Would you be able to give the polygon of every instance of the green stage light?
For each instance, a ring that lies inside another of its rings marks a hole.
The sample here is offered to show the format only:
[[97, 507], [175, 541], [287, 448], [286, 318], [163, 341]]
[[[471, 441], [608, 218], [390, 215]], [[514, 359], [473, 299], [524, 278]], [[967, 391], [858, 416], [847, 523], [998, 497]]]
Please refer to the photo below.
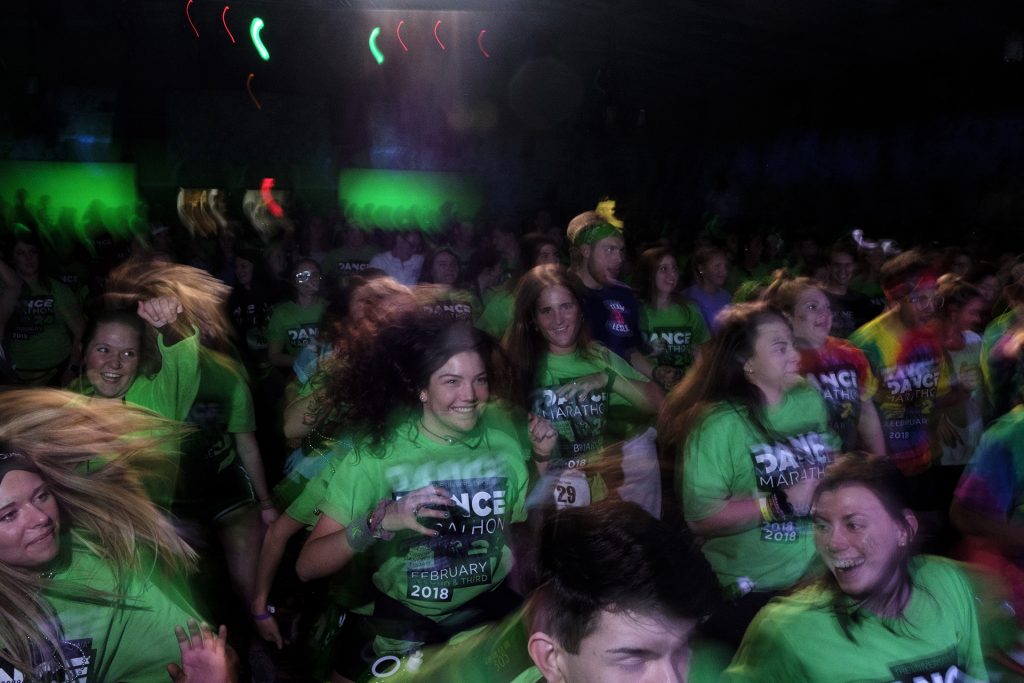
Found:
[[483, 204], [483, 195], [478, 186], [468, 177], [455, 173], [366, 169], [347, 169], [339, 174], [338, 196], [347, 218], [355, 226], [366, 229], [379, 228], [389, 230], [409, 228], [430, 231], [443, 229], [448, 219], [471, 220]]

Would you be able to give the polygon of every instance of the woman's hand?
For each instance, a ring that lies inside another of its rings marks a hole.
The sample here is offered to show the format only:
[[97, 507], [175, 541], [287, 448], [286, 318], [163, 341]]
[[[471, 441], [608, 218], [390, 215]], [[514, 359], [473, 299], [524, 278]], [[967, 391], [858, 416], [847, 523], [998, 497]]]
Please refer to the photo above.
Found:
[[452, 502], [450, 493], [441, 487], [429, 485], [406, 494], [398, 500], [390, 502], [385, 509], [381, 525], [384, 530], [393, 531], [404, 529], [409, 529], [427, 536], [437, 536], [438, 532], [423, 525], [417, 520], [420, 518], [447, 519], [449, 515], [448, 511], [435, 509], [428, 506], [449, 507]]
[[796, 516], [804, 516], [809, 515], [814, 494], [819, 482], [817, 478], [806, 477], [784, 490], [786, 497]]
[[578, 401], [586, 398], [604, 388], [608, 382], [607, 374], [601, 373], [595, 373], [574, 380], [562, 386], [556, 390], [556, 395], [569, 401]]
[[221, 625], [218, 633], [214, 633], [206, 623], [200, 624], [190, 618], [187, 631], [181, 626], [175, 626], [175, 633], [178, 640], [182, 662], [180, 666], [174, 663], [168, 665], [168, 673], [174, 683], [227, 683], [233, 679], [230, 669], [228, 654], [226, 647], [226, 627]]
[[543, 460], [549, 458], [557, 441], [558, 434], [549, 421], [530, 412], [528, 428], [533, 454]]
[[274, 616], [272, 614], [267, 618], [253, 621], [256, 629], [259, 635], [263, 640], [274, 643], [278, 650], [282, 649], [285, 642], [280, 632], [279, 627]]
[[141, 318], [156, 329], [160, 329], [169, 324], [174, 324], [179, 314], [183, 313], [183, 308], [176, 298], [170, 297], [162, 297], [138, 302], [137, 313]]

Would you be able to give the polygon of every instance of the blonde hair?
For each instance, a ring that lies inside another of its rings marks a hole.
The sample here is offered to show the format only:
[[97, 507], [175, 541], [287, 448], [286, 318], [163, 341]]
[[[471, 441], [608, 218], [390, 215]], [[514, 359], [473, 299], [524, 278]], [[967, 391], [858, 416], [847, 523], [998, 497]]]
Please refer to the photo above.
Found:
[[[193, 326], [199, 326], [206, 334], [218, 338], [225, 338], [232, 330], [226, 315], [225, 304], [231, 291], [230, 287], [221, 281], [194, 267], [176, 264], [160, 264], [141, 259], [132, 259], [115, 268], [108, 277], [103, 302], [108, 309], [134, 308], [138, 302], [163, 297], [176, 298], [184, 312], [173, 325], [179, 337], [191, 336]], [[147, 334], [152, 332], [147, 327]]]
[[[112, 568], [118, 588], [124, 585], [130, 571], [140, 569], [142, 552], [153, 555], [159, 568], [167, 573], [192, 571], [197, 556], [148, 497], [141, 482], [141, 473], [160, 463], [160, 449], [176, 440], [178, 425], [141, 408], [83, 397], [69, 392], [47, 389], [17, 389], [0, 392], [0, 439], [10, 451], [22, 455], [45, 482], [59, 507], [63, 529], [74, 539], [74, 544], [104, 560]], [[63, 661], [58, 637], [50, 625], [55, 615], [41, 593], [48, 583], [37, 568], [19, 568], [0, 563], [0, 581], [4, 587], [4, 598], [0, 603], [0, 656], [26, 672], [33, 671], [33, 651]]]

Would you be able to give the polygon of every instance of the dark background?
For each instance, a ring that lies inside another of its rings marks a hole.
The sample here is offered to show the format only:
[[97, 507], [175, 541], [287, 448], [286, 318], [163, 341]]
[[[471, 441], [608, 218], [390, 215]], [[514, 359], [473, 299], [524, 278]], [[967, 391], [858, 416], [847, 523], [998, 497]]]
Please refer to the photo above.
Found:
[[[487, 190], [489, 215], [525, 218], [545, 206], [561, 221], [606, 195], [616, 196], [634, 234], [692, 233], [713, 214], [738, 231], [773, 229], [825, 238], [858, 225], [870, 235], [1014, 250], [1024, 206], [1024, 64], [1020, 63], [1024, 2], [846, 0], [540, 1], [397, 2], [342, 0], [195, 0], [188, 6], [198, 39], [185, 16], [186, 1], [24, 1], [0, 6], [0, 159], [127, 161], [138, 165], [140, 188], [155, 212], [171, 220], [177, 186], [224, 186], [235, 192], [268, 175], [320, 210], [336, 202], [337, 172], [347, 167], [461, 171], [478, 177]], [[270, 62], [260, 61], [248, 37], [251, 17], [262, 16]], [[374, 62], [366, 38], [380, 25], [384, 65]], [[408, 52], [402, 51], [394, 32], [400, 20]], [[227, 22], [237, 42], [232, 44], [220, 20], [228, 4]], [[433, 28], [438, 19], [445, 51], [434, 41]], [[261, 110], [245, 90], [248, 73]]]

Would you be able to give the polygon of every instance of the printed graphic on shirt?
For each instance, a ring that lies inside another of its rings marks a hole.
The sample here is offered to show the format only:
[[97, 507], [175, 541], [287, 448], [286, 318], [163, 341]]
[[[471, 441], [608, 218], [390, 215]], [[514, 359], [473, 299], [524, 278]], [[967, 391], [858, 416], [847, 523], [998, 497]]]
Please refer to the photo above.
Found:
[[345, 276], [357, 273], [365, 270], [368, 266], [368, 261], [362, 260], [343, 260], [337, 262], [335, 266], [335, 274], [338, 275]]
[[302, 323], [299, 327], [289, 328], [287, 332], [289, 343], [292, 348], [298, 349], [306, 346], [317, 339], [318, 331], [318, 323]]
[[428, 312], [436, 316], [444, 316], [456, 321], [463, 321], [472, 319], [472, 307], [468, 303], [451, 300], [444, 300], [425, 305], [424, 309]]
[[659, 365], [669, 365], [681, 368], [689, 367], [693, 363], [692, 330], [673, 327], [655, 327], [648, 335], [647, 341], [653, 348], [662, 350], [658, 353], [657, 360]]
[[922, 399], [935, 397], [939, 381], [939, 369], [938, 362], [933, 359], [926, 359], [883, 368], [880, 374], [880, 379], [887, 390], [892, 401], [898, 403], [909, 403]]
[[927, 658], [905, 663], [890, 665], [890, 671], [894, 677], [891, 683], [966, 683], [971, 679], [958, 668], [956, 652], [954, 648]]
[[35, 668], [35, 675], [27, 678], [24, 673], [0, 659], [0, 683], [23, 683], [30, 681], [41, 683], [96, 683], [90, 677], [90, 667], [96, 656], [96, 651], [92, 648], [92, 638], [61, 641], [62, 654], [70, 669], [66, 669], [57, 661], [40, 662]]
[[607, 318], [605, 324], [606, 329], [614, 336], [625, 337], [632, 335], [632, 331], [626, 319], [627, 308], [620, 302], [612, 299], [607, 299], [602, 302], [607, 312]]
[[[749, 448], [754, 466], [758, 490], [768, 495], [786, 489], [802, 480], [810, 478], [817, 479], [822, 477], [827, 466], [834, 461], [834, 455], [820, 433], [811, 431], [797, 434], [786, 438], [784, 442], [754, 444]], [[789, 543], [796, 542], [800, 535], [799, 526], [793, 521], [767, 522], [762, 524], [761, 541]]]
[[[445, 488], [451, 495], [451, 503], [446, 509], [450, 518], [424, 523], [440, 531], [437, 537], [415, 536], [405, 543], [405, 552], [408, 583], [407, 598], [431, 602], [451, 602], [455, 589], [491, 583], [493, 569], [504, 546], [503, 538], [506, 517], [507, 481], [506, 477], [478, 477], [470, 478], [432, 481], [432, 485]], [[394, 493], [396, 501], [410, 492], [403, 491]]]
[[51, 295], [41, 295], [20, 298], [17, 303], [14, 325], [12, 332], [12, 339], [16, 341], [26, 341], [37, 335], [41, 334], [46, 326], [53, 325], [55, 320], [55, 298]]
[[557, 389], [579, 378], [564, 378], [557, 384], [539, 388], [533, 392], [531, 403], [533, 412], [549, 421], [559, 434], [557, 448], [560, 461], [568, 468], [581, 468], [587, 465], [588, 454], [601, 449], [606, 417], [605, 417], [608, 395], [604, 392], [594, 392], [573, 400], [558, 396]]

